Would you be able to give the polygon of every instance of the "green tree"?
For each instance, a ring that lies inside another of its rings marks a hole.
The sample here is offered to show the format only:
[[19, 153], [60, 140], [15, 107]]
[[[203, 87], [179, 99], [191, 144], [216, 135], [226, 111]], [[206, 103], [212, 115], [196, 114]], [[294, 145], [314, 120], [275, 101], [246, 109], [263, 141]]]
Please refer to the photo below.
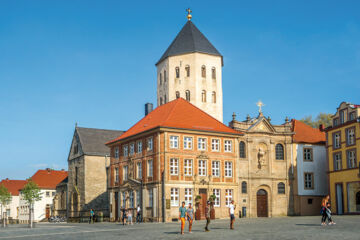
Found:
[[28, 182], [21, 191], [22, 197], [29, 205], [29, 218], [30, 228], [34, 227], [33, 226], [33, 206], [36, 201], [40, 201], [42, 198], [40, 190], [37, 184], [30, 179], [29, 178]]
[[3, 227], [7, 226], [6, 225], [6, 221], [5, 214], [3, 214], [3, 206], [4, 206], [8, 205], [11, 201], [12, 197], [10, 192], [8, 190], [4, 185], [0, 185], [0, 195], [1, 213], [2, 217]]
[[325, 128], [331, 125], [332, 121], [332, 116], [331, 114], [323, 113], [319, 113], [317, 117], [316, 117], [314, 121], [311, 115], [305, 117], [300, 120], [301, 121], [310, 126], [314, 128], [320, 128], [318, 127], [322, 124], [324, 127]]

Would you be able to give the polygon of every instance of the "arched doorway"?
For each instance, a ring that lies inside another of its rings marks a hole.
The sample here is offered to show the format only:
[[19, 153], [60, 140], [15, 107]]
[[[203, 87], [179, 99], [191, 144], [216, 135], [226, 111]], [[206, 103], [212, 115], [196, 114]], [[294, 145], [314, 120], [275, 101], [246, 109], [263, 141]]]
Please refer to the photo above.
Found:
[[359, 212], [360, 210], [360, 192], [359, 190], [356, 194], [356, 211]]
[[263, 189], [259, 189], [257, 193], [257, 217], [268, 217], [268, 199], [267, 192]]

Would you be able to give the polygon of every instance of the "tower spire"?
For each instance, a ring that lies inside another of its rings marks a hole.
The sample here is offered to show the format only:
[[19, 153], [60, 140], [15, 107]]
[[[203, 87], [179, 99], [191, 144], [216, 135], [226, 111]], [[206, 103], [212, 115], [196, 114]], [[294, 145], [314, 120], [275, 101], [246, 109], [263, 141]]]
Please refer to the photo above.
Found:
[[188, 21], [191, 21], [192, 17], [191, 12], [192, 12], [190, 8], [186, 9], [186, 10], [188, 13], [187, 17]]

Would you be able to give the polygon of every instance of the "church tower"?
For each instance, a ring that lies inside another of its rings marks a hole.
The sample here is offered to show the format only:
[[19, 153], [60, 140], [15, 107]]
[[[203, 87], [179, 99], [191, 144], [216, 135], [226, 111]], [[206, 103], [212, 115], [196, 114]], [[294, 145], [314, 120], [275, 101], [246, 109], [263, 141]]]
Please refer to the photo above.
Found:
[[188, 21], [181, 30], [160, 59], [156, 64], [157, 70], [157, 106], [164, 104], [177, 98], [182, 97], [218, 120], [223, 122], [223, 107], [222, 84], [222, 75], [223, 57], [219, 52], [199, 30], [191, 20], [190, 10], [188, 8]]

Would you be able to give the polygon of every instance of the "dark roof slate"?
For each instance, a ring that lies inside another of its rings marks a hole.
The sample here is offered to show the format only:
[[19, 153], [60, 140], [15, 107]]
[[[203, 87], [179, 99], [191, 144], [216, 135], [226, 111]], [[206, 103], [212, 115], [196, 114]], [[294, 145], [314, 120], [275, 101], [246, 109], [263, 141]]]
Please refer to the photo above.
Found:
[[84, 154], [88, 155], [92, 155], [101, 156], [110, 155], [110, 149], [104, 144], [107, 142], [118, 137], [124, 133], [124, 131], [114, 130], [97, 129], [93, 128], [88, 128], [76, 127], [76, 130], [79, 137], [82, 150]]
[[223, 57], [220, 53], [209, 41], [192, 22], [193, 21], [188, 21], [181, 30], [165, 52], [160, 59], [156, 64], [157, 65], [165, 59], [170, 56], [181, 55], [181, 54], [198, 52], [200, 53], [204, 53]]

